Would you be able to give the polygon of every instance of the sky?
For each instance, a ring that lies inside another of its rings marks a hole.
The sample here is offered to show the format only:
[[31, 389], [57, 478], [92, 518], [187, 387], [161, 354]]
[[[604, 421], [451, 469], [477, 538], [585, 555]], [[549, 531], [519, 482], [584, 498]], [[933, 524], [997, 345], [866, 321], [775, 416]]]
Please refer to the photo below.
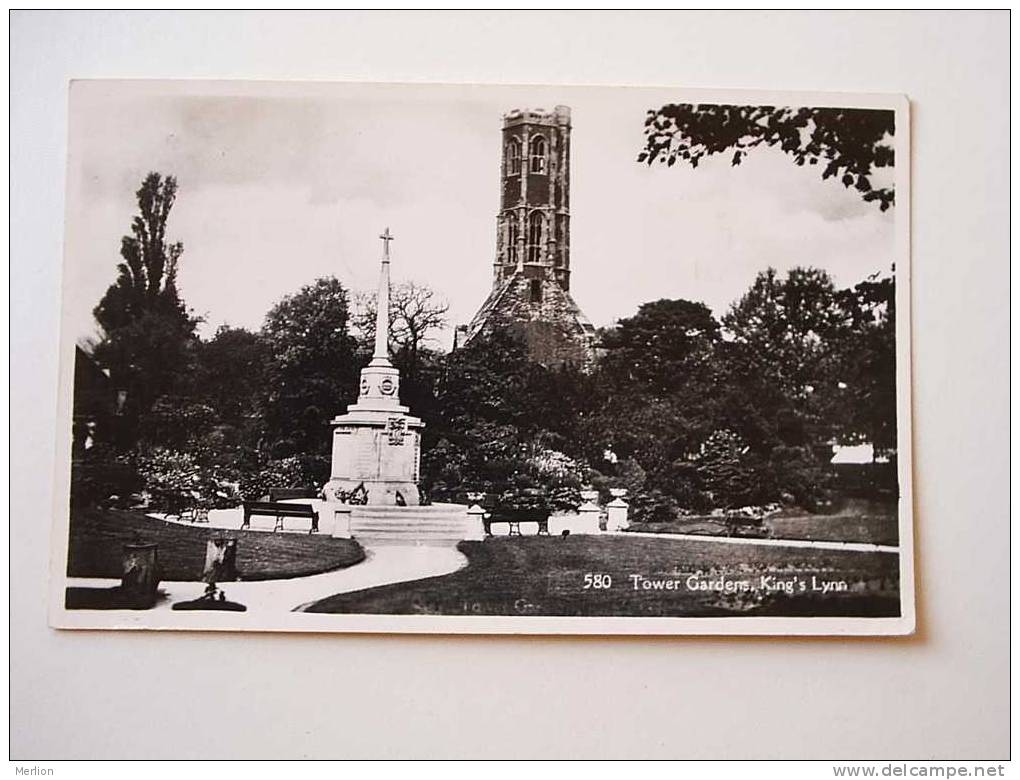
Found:
[[[833, 180], [821, 181], [818, 168], [799, 168], [779, 150], [757, 149], [737, 168], [722, 154], [693, 169], [637, 163], [646, 110], [683, 99], [679, 90], [617, 87], [531, 87], [229, 82], [149, 82], [79, 81], [71, 85], [64, 316], [75, 339], [95, 336], [92, 309], [115, 278], [120, 242], [137, 210], [134, 193], [149, 170], [176, 176], [179, 190], [167, 227], [168, 240], [184, 242], [178, 285], [187, 306], [206, 319], [200, 332], [208, 336], [221, 324], [257, 329], [274, 302], [322, 276], [335, 275], [355, 292], [375, 289], [383, 228], [392, 231], [392, 278], [427, 283], [450, 301], [450, 327], [469, 321], [491, 288], [499, 191], [502, 115], [512, 109], [569, 106], [572, 112], [571, 223], [572, 295], [596, 327], [633, 314], [641, 303], [665, 297], [703, 301], [719, 316], [748, 289], [759, 270], [809, 265], [826, 269], [840, 287], [890, 267], [895, 252], [894, 219]], [[440, 344], [449, 347], [451, 329]]]

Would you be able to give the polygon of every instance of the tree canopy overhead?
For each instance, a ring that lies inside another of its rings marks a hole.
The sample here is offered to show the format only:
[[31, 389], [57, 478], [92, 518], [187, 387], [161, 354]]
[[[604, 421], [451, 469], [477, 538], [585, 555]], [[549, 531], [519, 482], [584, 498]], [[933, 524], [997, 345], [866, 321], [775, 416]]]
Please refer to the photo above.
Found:
[[696, 168], [705, 157], [732, 151], [731, 165], [737, 166], [751, 150], [762, 145], [776, 147], [792, 157], [797, 165], [822, 165], [822, 179], [838, 178], [845, 187], [855, 189], [866, 202], [877, 202], [883, 212], [895, 203], [894, 186], [877, 186], [873, 179], [876, 169], [893, 167], [895, 160], [893, 142], [895, 131], [895, 114], [892, 110], [695, 104], [669, 104], [649, 111], [645, 123], [645, 145], [637, 160], [651, 164], [658, 161], [672, 167], [678, 160]]

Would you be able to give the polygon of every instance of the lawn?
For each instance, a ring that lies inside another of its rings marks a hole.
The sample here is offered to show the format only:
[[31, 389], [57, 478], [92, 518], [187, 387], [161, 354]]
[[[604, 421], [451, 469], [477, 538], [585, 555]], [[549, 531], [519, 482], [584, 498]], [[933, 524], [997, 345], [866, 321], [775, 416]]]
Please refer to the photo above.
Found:
[[[896, 546], [899, 542], [897, 508], [895, 503], [853, 499], [834, 514], [812, 514], [796, 509], [786, 510], [763, 521], [770, 538], [801, 540], [857, 542]], [[690, 517], [666, 523], [633, 523], [629, 530], [642, 532], [714, 535], [725, 535], [726, 529], [721, 521], [708, 517]]]
[[135, 511], [89, 509], [71, 513], [68, 576], [120, 578], [122, 571], [122, 544], [144, 542], [158, 544], [158, 556], [163, 581], [200, 581], [205, 558], [207, 540], [214, 535], [238, 539], [237, 567], [242, 580], [256, 580], [294, 578], [351, 566], [365, 559], [363, 549], [355, 541], [316, 535], [227, 530], [165, 522]]
[[[386, 614], [605, 616], [714, 616], [767, 615], [898, 616], [898, 555], [888, 554], [617, 536], [572, 536], [564, 537], [495, 537], [482, 542], [462, 542], [458, 548], [469, 558], [469, 566], [450, 575], [335, 595], [313, 605], [308, 612]], [[753, 589], [730, 593], [692, 588], [687, 583], [692, 574], [694, 583], [750, 582]], [[844, 582], [845, 591], [821, 593], [810, 589], [823, 581]], [[609, 587], [585, 587], [587, 574], [593, 581]], [[777, 588], [790, 582], [791, 594]], [[633, 574], [640, 578], [636, 589]]]

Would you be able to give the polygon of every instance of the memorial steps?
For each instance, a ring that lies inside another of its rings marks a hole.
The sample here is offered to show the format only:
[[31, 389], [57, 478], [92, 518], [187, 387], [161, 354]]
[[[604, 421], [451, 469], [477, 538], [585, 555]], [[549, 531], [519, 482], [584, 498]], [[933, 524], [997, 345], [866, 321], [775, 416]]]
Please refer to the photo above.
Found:
[[467, 506], [454, 504], [435, 504], [426, 506], [388, 506], [374, 505], [354, 506], [351, 512], [350, 535], [357, 540], [373, 544], [383, 543], [410, 544], [449, 544], [464, 540], [483, 539], [484, 533], [480, 518], [467, 515]]

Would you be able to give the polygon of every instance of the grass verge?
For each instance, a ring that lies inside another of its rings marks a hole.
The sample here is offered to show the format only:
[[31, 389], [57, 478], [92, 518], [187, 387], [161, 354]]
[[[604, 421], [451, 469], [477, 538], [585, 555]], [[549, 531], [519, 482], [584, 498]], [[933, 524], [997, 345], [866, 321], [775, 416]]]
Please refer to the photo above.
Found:
[[207, 540], [213, 536], [238, 539], [237, 567], [242, 580], [262, 580], [301, 577], [347, 567], [361, 562], [365, 556], [363, 549], [353, 540], [333, 538], [329, 536], [215, 529], [204, 526], [189, 526], [157, 520], [137, 511], [89, 509], [71, 513], [67, 575], [74, 577], [120, 578], [122, 571], [122, 546], [127, 543], [156, 543], [163, 581], [200, 581], [204, 564]]
[[[315, 603], [308, 611], [332, 613], [387, 614], [601, 616], [733, 616], [738, 615], [829, 616], [895, 616], [899, 614], [898, 556], [894, 554], [728, 544], [619, 536], [573, 536], [565, 537], [499, 537], [480, 542], [462, 542], [458, 548], [469, 558], [469, 566], [450, 575], [336, 595]], [[693, 574], [696, 582], [747, 581], [756, 586], [752, 590], [732, 593], [689, 588], [686, 579]], [[847, 589], [824, 594], [810, 589], [821, 582], [844, 582]], [[611, 578], [609, 588], [585, 587], [585, 574]], [[793, 582], [790, 593], [761, 586], [763, 576], [770, 585]], [[662, 582], [664, 586], [645, 586], [645, 582]]]
[[[839, 512], [832, 514], [811, 514], [798, 510], [788, 510], [764, 520], [769, 538], [798, 540], [855, 542], [896, 546], [899, 542], [897, 508], [895, 503], [851, 499]], [[629, 530], [651, 533], [693, 534], [711, 536], [727, 535], [725, 523], [720, 519], [703, 516], [679, 519], [664, 523], [632, 523]]]

